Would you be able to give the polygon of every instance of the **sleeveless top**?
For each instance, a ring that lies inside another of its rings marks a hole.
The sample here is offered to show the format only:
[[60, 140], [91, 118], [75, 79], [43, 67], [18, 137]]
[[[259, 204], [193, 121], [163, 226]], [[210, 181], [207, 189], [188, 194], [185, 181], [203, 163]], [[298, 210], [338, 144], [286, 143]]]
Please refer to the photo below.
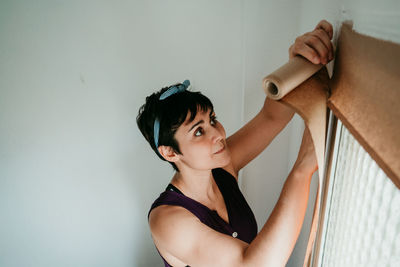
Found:
[[[175, 187], [170, 184], [165, 191], [161, 193], [159, 197], [154, 201], [148, 214], [148, 218], [153, 209], [161, 205], [171, 205], [180, 206], [188, 210], [200, 220], [204, 224], [221, 233], [230, 235], [243, 241], [249, 243], [257, 236], [257, 224], [253, 213], [241, 192], [238, 186], [237, 179], [228, 172], [221, 168], [211, 170], [213, 177], [224, 199], [228, 215], [229, 223], [220, 217], [216, 211], [210, 209], [204, 205], [184, 195]], [[159, 253], [163, 260], [166, 267], [170, 267], [167, 261]]]

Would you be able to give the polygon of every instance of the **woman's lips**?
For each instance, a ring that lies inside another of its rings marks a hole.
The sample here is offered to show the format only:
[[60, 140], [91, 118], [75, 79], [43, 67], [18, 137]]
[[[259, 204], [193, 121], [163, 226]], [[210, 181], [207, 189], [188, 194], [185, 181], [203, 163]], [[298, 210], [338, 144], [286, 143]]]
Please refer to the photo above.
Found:
[[218, 154], [224, 151], [225, 150], [225, 146], [223, 147], [221, 148], [223, 149], [221, 149], [215, 153], [213, 154]]

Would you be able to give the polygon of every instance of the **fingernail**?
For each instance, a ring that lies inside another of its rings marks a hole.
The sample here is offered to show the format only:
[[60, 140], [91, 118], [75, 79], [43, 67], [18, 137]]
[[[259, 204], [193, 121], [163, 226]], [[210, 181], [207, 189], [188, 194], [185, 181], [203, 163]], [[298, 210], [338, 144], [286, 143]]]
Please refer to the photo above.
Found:
[[318, 57], [314, 57], [313, 60], [315, 64], [319, 64], [320, 63], [320, 59]]

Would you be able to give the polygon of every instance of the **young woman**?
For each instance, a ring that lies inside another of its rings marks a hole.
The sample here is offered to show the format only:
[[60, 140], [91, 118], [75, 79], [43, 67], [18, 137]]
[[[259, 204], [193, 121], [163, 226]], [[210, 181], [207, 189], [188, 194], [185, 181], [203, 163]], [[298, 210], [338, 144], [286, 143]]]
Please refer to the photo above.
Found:
[[[306, 210], [311, 178], [317, 167], [314, 149], [309, 132], [305, 130], [297, 159], [285, 183], [278, 201], [268, 220], [258, 234], [254, 215], [240, 191], [237, 182], [239, 171], [264, 150], [277, 134], [283, 129], [293, 116], [293, 111], [279, 103], [267, 98], [260, 112], [250, 121], [233, 135], [227, 138], [222, 124], [217, 121], [213, 106], [209, 99], [199, 92], [188, 91], [189, 81], [164, 88], [146, 98], [146, 102], [140, 109], [137, 119], [138, 127], [155, 152], [161, 159], [169, 162], [176, 171], [168, 187], [153, 204], [149, 212], [149, 224], [155, 245], [167, 266], [285, 266], [300, 232]], [[325, 64], [333, 58], [333, 51], [331, 41], [333, 30], [331, 24], [324, 20], [318, 24], [314, 30], [297, 38], [289, 50], [289, 58], [299, 54], [314, 63]]]

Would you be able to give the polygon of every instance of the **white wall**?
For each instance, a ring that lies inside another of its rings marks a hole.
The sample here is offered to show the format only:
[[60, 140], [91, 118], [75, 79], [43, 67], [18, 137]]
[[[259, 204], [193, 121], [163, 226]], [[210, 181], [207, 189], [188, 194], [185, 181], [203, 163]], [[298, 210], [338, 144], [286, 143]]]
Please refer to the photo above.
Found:
[[242, 20], [241, 1], [77, 1], [1, 1], [0, 6], [0, 214], [0, 266], [161, 266], [162, 262], [153, 245], [147, 225], [147, 213], [151, 204], [166, 185], [173, 174], [172, 167], [157, 158], [137, 128], [135, 119], [139, 108], [144, 102], [146, 96], [166, 85], [190, 79], [196, 90], [200, 90], [213, 100], [219, 119], [223, 122], [228, 135], [240, 127], [242, 112]]

